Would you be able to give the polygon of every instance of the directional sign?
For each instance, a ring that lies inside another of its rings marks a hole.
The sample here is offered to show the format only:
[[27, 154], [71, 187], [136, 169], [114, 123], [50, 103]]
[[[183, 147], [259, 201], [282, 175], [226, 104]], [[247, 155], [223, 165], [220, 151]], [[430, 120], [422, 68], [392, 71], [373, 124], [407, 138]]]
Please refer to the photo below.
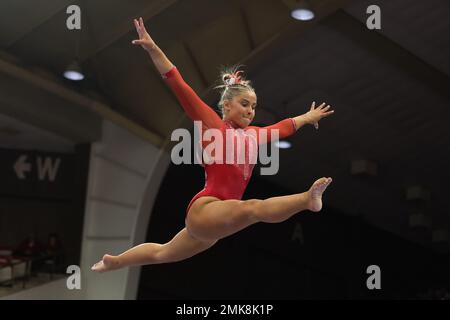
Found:
[[64, 154], [24, 150], [6, 149], [0, 149], [0, 172], [2, 179], [0, 186], [0, 195], [7, 196], [41, 197], [50, 198], [71, 198], [74, 186], [73, 182], [77, 180], [77, 169], [75, 160], [76, 158], [75, 154]]
[[31, 169], [31, 164], [26, 162], [27, 158], [27, 155], [20, 155], [18, 159], [15, 163], [14, 165], [14, 169], [18, 178], [21, 179], [26, 179], [25, 172], [29, 172]]

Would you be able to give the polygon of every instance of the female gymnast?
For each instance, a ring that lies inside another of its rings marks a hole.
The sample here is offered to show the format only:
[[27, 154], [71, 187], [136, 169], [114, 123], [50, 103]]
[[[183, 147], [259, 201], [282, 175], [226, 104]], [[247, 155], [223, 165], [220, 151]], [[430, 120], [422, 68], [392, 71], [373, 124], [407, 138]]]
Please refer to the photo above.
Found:
[[[233, 234], [257, 222], [276, 223], [284, 221], [300, 211], [309, 210], [317, 213], [322, 207], [322, 194], [333, 179], [324, 177], [314, 182], [308, 191], [302, 193], [259, 200], [260, 199], [241, 200], [249, 180], [253, 167], [249, 162], [248, 147], [245, 151], [245, 160], [243, 164], [213, 163], [205, 164], [206, 181], [205, 188], [192, 199], [186, 211], [185, 227], [175, 237], [165, 244], [145, 243], [136, 246], [117, 256], [105, 254], [102, 260], [92, 266], [92, 270], [100, 272], [108, 271], [130, 266], [167, 263], [179, 261], [189, 258], [213, 246], [218, 240]], [[222, 74], [223, 90], [219, 104], [223, 116], [222, 120], [208, 105], [206, 105], [184, 81], [177, 69], [169, 60], [147, 32], [141, 18], [133, 20], [140, 39], [131, 41], [135, 45], [139, 45], [146, 50], [164, 80], [174, 93], [188, 116], [195, 121], [201, 121], [204, 129], [217, 129], [225, 135], [226, 130], [230, 131], [243, 142], [241, 146], [248, 146], [248, 129], [252, 129], [258, 133], [262, 128], [268, 130], [269, 134], [266, 142], [270, 141], [270, 130], [278, 130], [280, 139], [291, 135], [305, 124], [313, 124], [317, 130], [319, 120], [334, 113], [324, 103], [317, 107], [313, 101], [309, 112], [296, 117], [285, 119], [273, 125], [263, 128], [249, 126], [255, 115], [256, 95], [249, 81], [245, 80], [240, 72]], [[202, 141], [203, 148], [209, 143]], [[254, 136], [257, 141], [259, 136]]]

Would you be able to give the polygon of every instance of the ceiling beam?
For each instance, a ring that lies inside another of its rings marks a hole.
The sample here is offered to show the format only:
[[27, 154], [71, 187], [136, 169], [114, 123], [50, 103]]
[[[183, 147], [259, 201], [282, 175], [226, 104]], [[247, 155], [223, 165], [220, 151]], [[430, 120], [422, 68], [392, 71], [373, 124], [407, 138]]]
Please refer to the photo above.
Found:
[[[275, 52], [277, 52], [282, 45], [296, 37], [307, 28], [309, 28], [316, 24], [320, 20], [354, 0], [334, 0], [332, 1], [323, 1], [322, 5], [318, 7], [318, 10], [315, 21], [311, 23], [298, 23], [294, 21], [288, 23], [280, 30], [261, 44], [255, 47], [244, 57], [236, 63], [246, 65], [249, 73], [256, 69], [267, 60], [271, 58]], [[213, 89], [213, 85], [211, 85], [198, 95], [209, 105], [214, 103], [216, 99], [216, 94]], [[178, 124], [184, 127], [188, 127], [191, 123], [190, 119], [183, 113], [177, 123]], [[236, 10], [241, 10], [240, 12], [245, 22], [246, 20], [245, 13], [241, 7], [238, 0], [231, 3], [235, 6]], [[166, 151], [167, 151], [172, 147], [173, 143], [170, 143], [170, 136], [167, 136], [163, 144]], [[265, 118], [272, 116], [276, 118], [272, 113], [268, 112]], [[195, 57], [190, 53], [190, 57], [192, 61], [196, 61]], [[200, 73], [200, 77], [203, 79], [204, 77], [197, 67], [196, 70]], [[246, 29], [245, 32], [249, 33], [250, 29]], [[287, 19], [291, 19], [287, 12]]]
[[244, 60], [249, 67], [249, 73], [260, 68], [264, 68], [264, 65], [268, 63], [272, 57], [278, 53], [279, 49], [284, 47], [288, 43], [294, 41], [298, 41], [299, 36], [304, 32], [318, 24], [324, 19], [355, 0], [339, 0], [327, 1], [329, 0], [316, 3], [314, 8], [316, 15], [315, 19], [306, 22], [296, 21], [291, 18], [288, 9], [286, 12], [286, 17], [289, 21], [284, 27], [250, 53]]
[[[54, 1], [55, 5], [47, 11], [45, 15], [41, 17], [39, 21], [29, 25], [24, 28], [22, 32], [19, 33], [5, 44], [4, 48], [7, 49], [11, 47], [16, 43], [24, 38], [36, 30], [42, 25], [51, 19], [56, 15], [62, 11], [60, 10], [65, 10], [71, 4], [73, 4], [78, 1], [70, 0], [57, 0], [59, 1]], [[22, 25], [26, 21], [18, 19], [18, 20]], [[32, 8], [28, 9], [27, 7], [22, 10], [33, 10]]]
[[[163, 138], [157, 134], [150, 131], [116, 112], [109, 106], [72, 90], [61, 84], [39, 76], [34, 73], [4, 60], [0, 60], [0, 76], [6, 77], [22, 84], [17, 86], [30, 88], [32, 92], [44, 92], [59, 99], [55, 100], [53, 104], [49, 105], [42, 104], [46, 111], [43, 113], [38, 110], [34, 111], [34, 117], [40, 117], [42, 121], [47, 121], [46, 119], [59, 114], [61, 121], [72, 121], [74, 126], [72, 129], [75, 135], [71, 137], [72, 139], [82, 135], [84, 125], [92, 124], [92, 132], [90, 139], [98, 138], [95, 126], [96, 121], [95, 116], [99, 116], [120, 126], [158, 147], [162, 144]], [[31, 112], [33, 112], [29, 105], [24, 105], [22, 114], [27, 116], [29, 121], [32, 117]], [[77, 120], [68, 119], [72, 114], [75, 118], [81, 112], [86, 122], [73, 123]], [[64, 110], [61, 105], [61, 100], [67, 102], [71, 109]], [[80, 112], [73, 109], [82, 107], [85, 111]], [[11, 94], [7, 95], [3, 94], [4, 98], [10, 98]], [[26, 92], [22, 95], [26, 98]], [[17, 110], [11, 110], [17, 113]], [[36, 101], [35, 105], [39, 104]], [[93, 114], [90, 117], [89, 113]], [[16, 116], [21, 114], [14, 114]]]
[[[342, 10], [322, 22], [334, 30], [341, 33], [347, 38], [351, 39], [360, 46], [372, 54], [380, 58], [388, 64], [394, 66], [399, 69], [406, 75], [417, 80], [440, 96], [450, 100], [450, 78], [444, 73], [417, 56], [413, 53], [379, 32], [368, 30], [364, 23]], [[448, 115], [450, 115], [450, 110], [447, 108], [441, 108]]]
[[[323, 22], [335, 31], [339, 32], [372, 54], [379, 57], [388, 64], [395, 68], [400, 69], [405, 76], [413, 78], [439, 96], [450, 102], [450, 79], [447, 75], [401, 46], [382, 34], [368, 30], [363, 23], [344, 11], [340, 11]], [[392, 165], [396, 164], [405, 170], [413, 170], [414, 162], [403, 162], [401, 156], [392, 158]], [[441, 119], [450, 117], [450, 110], [442, 104], [440, 105], [433, 105], [433, 112], [438, 112]], [[433, 154], [441, 152], [436, 145], [423, 143], [423, 148], [421, 154], [426, 155]], [[409, 132], [403, 132], [399, 131], [397, 137], [399, 143], [405, 144], [412, 140]], [[380, 141], [380, 144], [385, 144], [385, 141]], [[389, 118], [385, 120], [389, 123]], [[394, 144], [391, 148], [395, 148]], [[395, 125], [390, 127], [395, 128]]]
[[[80, 56], [79, 60], [82, 62], [94, 56], [112, 44], [119, 39], [120, 39], [134, 29], [133, 19], [139, 16], [132, 16], [127, 18], [124, 22], [116, 26], [112, 26], [108, 37], [103, 39], [96, 39], [99, 41], [89, 41], [89, 43], [99, 43], [97, 46], [92, 46], [84, 51], [86, 53], [80, 52]], [[144, 22], [166, 10], [171, 7], [179, 1], [177, 0], [159, 0], [157, 1], [151, 1], [149, 5], [144, 8], [138, 15], [143, 18]], [[90, 38], [95, 40], [95, 36], [91, 32]]]

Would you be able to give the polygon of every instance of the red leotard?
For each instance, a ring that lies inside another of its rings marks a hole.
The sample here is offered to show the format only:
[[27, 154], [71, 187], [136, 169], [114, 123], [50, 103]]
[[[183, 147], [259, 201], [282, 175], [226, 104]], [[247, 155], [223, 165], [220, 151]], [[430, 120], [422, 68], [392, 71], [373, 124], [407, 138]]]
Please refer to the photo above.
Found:
[[[254, 126], [249, 126], [244, 129], [235, 126], [232, 122], [220, 119], [216, 112], [201, 100], [189, 85], [182, 78], [176, 67], [173, 67], [170, 71], [162, 75], [168, 85], [172, 90], [188, 115], [194, 121], [202, 121], [203, 129], [219, 129], [223, 135], [225, 143], [223, 147], [226, 148], [226, 143], [225, 134], [226, 130], [231, 130], [235, 141], [240, 140], [242, 149], [245, 145], [245, 162], [241, 165], [236, 160], [233, 164], [221, 163], [204, 164], [205, 172], [205, 185], [203, 190], [196, 194], [189, 204], [186, 211], [188, 213], [191, 206], [198, 198], [205, 196], [212, 196], [223, 200], [232, 199], [236, 199], [240, 200], [248, 184], [254, 165], [254, 160], [250, 163], [249, 159], [256, 156], [257, 150], [248, 148], [249, 142], [253, 137], [259, 145], [259, 129], [266, 129], [268, 134], [265, 142], [269, 142], [271, 137], [270, 129], [279, 129], [279, 139], [292, 135], [296, 130], [295, 123], [292, 118], [288, 118], [273, 125], [261, 128]], [[202, 140], [202, 146], [205, 147], [206, 143]], [[234, 147], [239, 146], [239, 143], [234, 143]], [[249, 149], [253, 151], [249, 155]]]

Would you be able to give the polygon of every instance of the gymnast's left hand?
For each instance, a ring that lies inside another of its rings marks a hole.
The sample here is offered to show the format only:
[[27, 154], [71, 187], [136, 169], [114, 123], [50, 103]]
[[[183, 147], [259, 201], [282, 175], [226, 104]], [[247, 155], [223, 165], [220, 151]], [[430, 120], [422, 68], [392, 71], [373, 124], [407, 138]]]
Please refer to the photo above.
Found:
[[322, 118], [327, 117], [335, 112], [334, 111], [334, 110], [327, 111], [332, 107], [330, 105], [326, 105], [326, 103], [322, 103], [321, 105], [317, 107], [315, 106], [315, 102], [313, 102], [309, 111], [303, 115], [303, 117], [306, 123], [311, 124], [317, 129], [319, 128], [319, 123], [318, 123]]

